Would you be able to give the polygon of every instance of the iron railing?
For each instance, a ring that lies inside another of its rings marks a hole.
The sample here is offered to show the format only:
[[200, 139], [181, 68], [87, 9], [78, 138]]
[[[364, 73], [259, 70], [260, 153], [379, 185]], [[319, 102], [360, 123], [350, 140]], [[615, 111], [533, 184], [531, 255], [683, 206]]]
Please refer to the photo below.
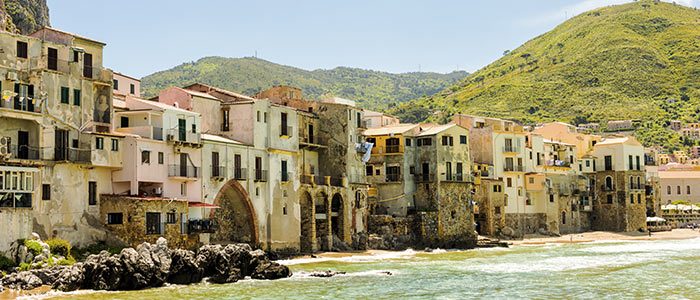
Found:
[[245, 168], [234, 168], [234, 174], [233, 178], [237, 180], [246, 180], [247, 178], [247, 169]]
[[188, 221], [187, 232], [188, 234], [205, 233], [213, 233], [217, 231], [219, 226], [217, 221], [213, 219], [193, 219]]
[[279, 135], [282, 136], [287, 136], [291, 137], [293, 134], [293, 128], [292, 126], [288, 126], [280, 125], [280, 131]]
[[34, 147], [23, 145], [10, 145], [9, 149], [11, 154], [10, 158], [14, 159], [37, 160], [41, 160], [43, 155], [42, 154], [42, 149], [38, 147]]
[[200, 173], [199, 167], [184, 165], [174, 164], [176, 165], [169, 165], [168, 172], [168, 176], [173, 177], [197, 178], [198, 178]]
[[504, 146], [503, 148], [503, 152], [506, 153], [515, 153], [520, 152], [520, 148], [516, 146]]
[[264, 182], [268, 181], [268, 172], [267, 170], [255, 169], [255, 181], [259, 181]]
[[522, 172], [523, 170], [523, 166], [521, 165], [504, 165], [504, 171], [509, 172]]
[[223, 178], [227, 177], [227, 170], [225, 166], [211, 166], [211, 177], [214, 178]]
[[83, 149], [69, 148], [68, 151], [68, 160], [72, 162], [85, 163], [91, 163], [92, 151], [91, 149]]
[[425, 174], [418, 173], [414, 175], [415, 177], [415, 181], [418, 182], [434, 182], [435, 180], [435, 174], [432, 173], [428, 174], [427, 173]]

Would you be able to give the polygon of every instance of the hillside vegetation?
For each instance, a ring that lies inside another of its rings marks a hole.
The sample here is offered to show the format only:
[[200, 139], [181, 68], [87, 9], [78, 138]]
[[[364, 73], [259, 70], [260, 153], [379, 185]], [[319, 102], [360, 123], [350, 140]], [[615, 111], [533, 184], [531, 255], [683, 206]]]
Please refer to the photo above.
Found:
[[329, 95], [355, 100], [366, 108], [378, 110], [386, 109], [396, 103], [434, 94], [446, 88], [467, 76], [466, 72], [454, 72], [447, 74], [420, 72], [396, 74], [354, 68], [340, 67], [329, 70], [322, 69], [310, 71], [274, 63], [253, 57], [240, 58], [206, 57], [195, 62], [182, 64], [171, 69], [155, 73], [142, 79], [142, 90], [145, 96], [154, 96], [159, 90], [172, 86], [182, 86], [196, 82], [200, 82], [251, 95], [275, 85], [291, 85], [301, 88], [308, 99]]
[[646, 1], [640, 1], [627, 4], [596, 9], [574, 17], [546, 33], [531, 40], [453, 86], [433, 96], [420, 98], [395, 108], [391, 111], [409, 122], [428, 117], [445, 120], [454, 113], [467, 113], [511, 119], [526, 123], [532, 123], [559, 120], [576, 124], [621, 119], [639, 119], [643, 121], [636, 134], [646, 144], [665, 144], [672, 147], [680, 146], [681, 140], [676, 133], [665, 128], [669, 120], [678, 119], [688, 122], [700, 121], [700, 11], [675, 4]]

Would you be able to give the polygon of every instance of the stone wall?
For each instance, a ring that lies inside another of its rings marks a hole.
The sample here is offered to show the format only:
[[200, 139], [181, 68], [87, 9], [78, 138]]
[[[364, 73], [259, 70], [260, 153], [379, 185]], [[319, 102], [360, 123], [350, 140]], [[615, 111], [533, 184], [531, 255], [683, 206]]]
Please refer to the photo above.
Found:
[[494, 186], [499, 186], [501, 187], [496, 189], [502, 191], [502, 182], [499, 180], [492, 180], [481, 178], [475, 190], [474, 200], [478, 206], [478, 219], [475, 215], [475, 221], [480, 225], [479, 232], [480, 234], [490, 236], [497, 236], [505, 226], [504, 192], [494, 192]]
[[[640, 175], [643, 179], [645, 175], [643, 171], [601, 171], [596, 174], [596, 199], [593, 203], [593, 213], [591, 219], [591, 225], [594, 230], [619, 231], [629, 231], [646, 230], [646, 206], [645, 191], [642, 189], [631, 189], [629, 180], [630, 176], [636, 177]], [[613, 189], [608, 191], [605, 187], [606, 177], [610, 176], [613, 180]], [[608, 196], [612, 196], [612, 203], [608, 203]], [[635, 197], [632, 204], [630, 197]]]
[[522, 238], [526, 234], [534, 234], [542, 232], [547, 232], [546, 214], [541, 213], [535, 214], [530, 214], [523, 213], [519, 214], [506, 214], [505, 220], [506, 226], [502, 232], [505, 236], [515, 238]]
[[[188, 201], [157, 198], [143, 198], [109, 195], [101, 195], [102, 204], [100, 208], [101, 219], [106, 223], [108, 213], [122, 213], [122, 224], [107, 224], [107, 228], [118, 238], [125, 243], [133, 247], [143, 242], [147, 242], [154, 243], [161, 236], [167, 239], [169, 244], [173, 247], [189, 249], [197, 247], [199, 243], [199, 239], [197, 235], [189, 235], [182, 230], [183, 216], [187, 219], [188, 211]], [[146, 234], [146, 212], [154, 212], [161, 213], [161, 222], [162, 230], [161, 234]], [[171, 224], [166, 223], [167, 219], [166, 214], [174, 212], [176, 216], [175, 222]]]

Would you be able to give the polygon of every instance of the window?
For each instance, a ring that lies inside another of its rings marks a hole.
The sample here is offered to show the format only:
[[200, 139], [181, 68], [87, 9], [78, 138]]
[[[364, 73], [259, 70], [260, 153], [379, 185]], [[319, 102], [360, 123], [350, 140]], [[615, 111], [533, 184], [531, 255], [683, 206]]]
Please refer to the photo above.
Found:
[[361, 120], [362, 122], [361, 118], [361, 114], [362, 113], [358, 112], [356, 114], [356, 123], [358, 124], [356, 124], [358, 128], [361, 128], [362, 127]]
[[72, 148], [76, 148], [75, 149], [79, 148], [79, 143], [78, 139], [73, 139], [72, 142]]
[[585, 164], [587, 168], [590, 167], [590, 160], [585, 160]]
[[78, 62], [79, 60], [79, 52], [75, 50], [73, 50], [73, 54], [72, 61], [74, 62]]
[[688, 185], [686, 187], [686, 194], [690, 195], [691, 193], [691, 187], [692, 186]]
[[634, 169], [633, 160], [633, 156], [631, 155], [628, 156], [629, 170], [633, 170]]
[[268, 114], [266, 111], [263, 115], [264, 119], [263, 117], [263, 122], [266, 123], [267, 123], [267, 118]]
[[17, 57], [20, 58], [28, 58], [28, 44], [25, 42], [21, 41], [17, 41], [16, 47], [17, 51]]
[[89, 181], [91, 182], [88, 182], [88, 187], [89, 205], [96, 205], [97, 203], [97, 183], [93, 181]]
[[81, 104], [81, 90], [77, 89], [74, 89], [73, 92], [74, 100], [73, 104], [77, 106], [80, 106]]
[[117, 79], [113, 79], [113, 88], [114, 90], [118, 90], [119, 88], [119, 81]]
[[494, 206], [494, 213], [496, 214], [500, 214], [501, 212], [501, 208], [500, 206], [496, 206], [495, 208]]
[[445, 163], [446, 173], [446, 180], [448, 181], [452, 180], [452, 166], [451, 162], [447, 162]]
[[667, 194], [670, 195], [671, 195], [672, 191], [671, 193], [671, 186], [667, 186]]
[[460, 144], [467, 144], [467, 136], [465, 135], [460, 135]]
[[223, 110], [222, 113], [222, 131], [229, 131], [229, 110]]
[[366, 176], [373, 176], [374, 171], [373, 166], [369, 165], [367, 165], [366, 168]]
[[635, 187], [634, 182], [634, 178], [632, 175], [630, 178], [630, 189], [634, 189]]
[[42, 200], [50, 200], [51, 198], [51, 186], [48, 184], [42, 184]]
[[400, 145], [400, 140], [397, 138], [389, 138], [385, 140], [385, 145], [386, 147], [385, 152], [388, 153], [399, 153], [401, 152]]
[[100, 150], [104, 149], [104, 138], [100, 137], [96, 137], [95, 142], [95, 148], [98, 150]]
[[183, 182], [184, 183], [180, 183], [180, 190], [181, 190], [180, 192], [182, 196], [186, 196], [187, 194], [187, 184]]
[[412, 140], [410, 138], [406, 138], [405, 141], [405, 145], [410, 147], [411, 145], [412, 147]]
[[287, 215], [287, 206], [286, 203], [283, 207], [283, 215]]
[[552, 203], [555, 201], [555, 195], [553, 194], [549, 194], [549, 202]]
[[634, 194], [630, 194], [630, 204], [634, 204]]
[[130, 84], [130, 94], [134, 95], [135, 93], [135, 86], [134, 84]]
[[677, 186], [677, 194], [680, 195], [681, 193], [681, 187], [679, 186]]
[[287, 113], [283, 113], [285, 112], [281, 113], [281, 121], [280, 135], [283, 136], [287, 136], [289, 135], [287, 123]]
[[129, 118], [125, 116], [121, 116], [120, 119], [120, 126], [121, 128], [125, 128], [129, 127]]
[[506, 181], [506, 186], [508, 187], [512, 187], [512, 178], [508, 177]]
[[287, 162], [286, 160], [282, 160], [281, 163], [281, 180], [282, 182], [286, 182], [289, 181], [289, 176], [287, 171], [288, 169]]
[[432, 144], [432, 139], [430, 138], [423, 138], [419, 140], [419, 147], [422, 143], [422, 146], [431, 146]]
[[166, 223], [170, 224], [174, 224], [177, 223], [176, 214], [173, 212], [170, 212], [166, 213]]
[[48, 53], [47, 60], [47, 68], [51, 70], [58, 70], [58, 50], [55, 48], [50, 48], [50, 46], [47, 50], [47, 55]]
[[146, 234], [161, 234], [161, 213], [153, 212], [147, 212], [146, 215]]
[[529, 177], [528, 180], [529, 184], [534, 184], [534, 177]]
[[415, 166], [409, 166], [409, 174], [414, 175], [415, 173]]
[[561, 214], [562, 218], [561, 216], [562, 220], [562, 224], [566, 224], [566, 212], [564, 211], [563, 210]]
[[641, 170], [640, 161], [640, 156], [636, 156], [635, 158], [636, 162], [636, 170]]
[[605, 170], [608, 171], [612, 170], [612, 156], [605, 156], [604, 158]]
[[107, 224], [112, 225], [123, 224], [123, 213], [108, 213], [107, 216]]
[[613, 195], [609, 194], [608, 196], [607, 194], [607, 204], [613, 204]]
[[612, 178], [611, 176], [607, 176], [605, 179], [605, 189], [609, 191], [613, 189], [613, 185]]
[[196, 133], [197, 131], [197, 129], [196, 124], [193, 124], [191, 125], [192, 133]]
[[389, 182], [395, 182], [400, 181], [400, 167], [398, 166], [387, 166], [386, 169], [386, 181]]
[[164, 164], [164, 153], [162, 152], [158, 152], [158, 164]]
[[256, 116], [257, 123], [258, 122], [262, 121], [261, 120], [261, 116], [260, 111], [257, 111]]
[[69, 104], [69, 99], [70, 89], [67, 87], [61, 87], [60, 94], [60, 102], [64, 104]]
[[442, 145], [445, 146], [452, 146], [453, 144], [453, 137], [449, 136], [442, 136]]
[[213, 152], [211, 153], [212, 173], [212, 177], [219, 177], [225, 175], [220, 173], [222, 173], [220, 167], [219, 157], [219, 153], [217, 152]]
[[111, 139], [111, 150], [114, 151], [119, 151], [119, 140], [117, 139]]
[[150, 151], [146, 150], [144, 150], [141, 152], [141, 156], [142, 164], [150, 164]]

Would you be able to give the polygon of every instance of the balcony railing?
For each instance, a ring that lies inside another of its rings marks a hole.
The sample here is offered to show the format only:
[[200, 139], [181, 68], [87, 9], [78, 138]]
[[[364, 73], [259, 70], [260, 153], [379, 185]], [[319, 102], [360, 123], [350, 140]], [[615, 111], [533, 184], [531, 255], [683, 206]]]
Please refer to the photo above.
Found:
[[520, 152], [520, 148], [516, 146], [504, 146], [503, 148], [503, 152], [506, 153], [515, 153]]
[[398, 182], [402, 180], [401, 174], [397, 174], [395, 173], [393, 174], [386, 174], [386, 182]]
[[43, 157], [41, 148], [22, 145], [10, 145], [10, 148], [9, 148], [11, 156], [9, 157], [12, 159], [37, 160], [41, 160]]
[[300, 143], [304, 144], [317, 145], [327, 145], [326, 140], [321, 138], [322, 137], [316, 136], [311, 137], [309, 136], [301, 136], [300, 139]]
[[473, 182], [475, 177], [471, 174], [467, 174], [457, 173], [455, 174], [445, 174], [444, 177], [443, 181], [460, 182]]
[[388, 146], [378, 146], [373, 148], [373, 153], [384, 154], [404, 153], [404, 146], [402, 145], [392, 145]]
[[247, 169], [245, 168], [234, 168], [234, 174], [233, 178], [237, 180], [246, 180], [247, 178]]
[[176, 165], [169, 165], [168, 172], [168, 176], [173, 177], [197, 178], [198, 178], [200, 173], [199, 167], [184, 165], [174, 164]]
[[267, 170], [255, 169], [255, 181], [265, 182], [268, 181], [268, 172]]
[[211, 177], [214, 178], [226, 178], [227, 176], [226, 171], [227, 171], [226, 167], [222, 166], [211, 166]]
[[289, 182], [293, 177], [293, 176], [292, 172], [281, 172], [280, 177], [281, 181], [284, 182]]
[[413, 175], [415, 176], [415, 182], [434, 182], [435, 180], [435, 174], [432, 173], [428, 174], [419, 174], [421, 173]]
[[163, 129], [160, 127], [152, 127], [152, 138], [155, 140], [163, 141]]
[[92, 150], [88, 149], [83, 149], [69, 148], [68, 151], [68, 160], [72, 162], [85, 163], [90, 163], [91, 161], [92, 154]]
[[194, 219], [188, 221], [187, 232], [188, 234], [207, 233], [215, 233], [218, 229], [218, 222], [214, 219]]
[[523, 166], [521, 165], [514, 166], [508, 165], [504, 165], [504, 171], [507, 172], [523, 172]]
[[293, 134], [293, 128], [292, 126], [288, 126], [280, 125], [280, 136], [287, 136], [291, 137]]
[[566, 161], [560, 160], [548, 160], [545, 165], [548, 166], [553, 167], [551, 166], [558, 167], [570, 167], [571, 165], [571, 163]]
[[178, 128], [168, 129], [167, 141], [171, 141], [191, 143], [198, 144], [200, 143], [200, 133], [194, 133], [190, 131], [181, 132]]

